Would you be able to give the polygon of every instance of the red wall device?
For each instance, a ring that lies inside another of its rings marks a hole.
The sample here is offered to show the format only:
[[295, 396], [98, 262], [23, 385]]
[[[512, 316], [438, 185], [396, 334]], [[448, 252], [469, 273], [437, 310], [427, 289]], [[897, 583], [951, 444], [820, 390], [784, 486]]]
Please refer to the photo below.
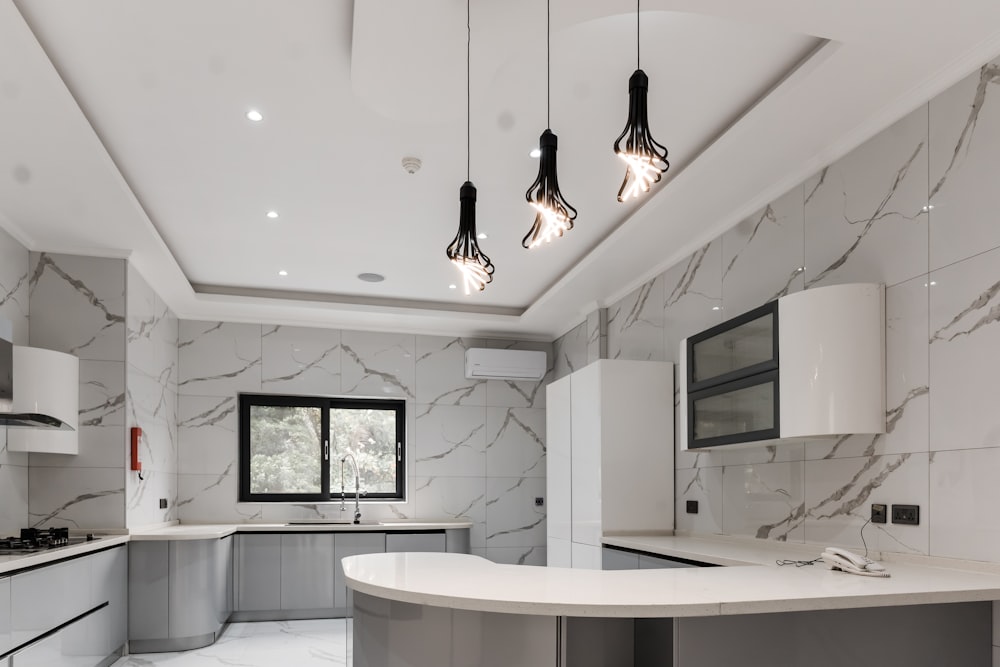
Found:
[[131, 470], [134, 471], [141, 472], [142, 468], [142, 464], [139, 460], [139, 446], [142, 435], [142, 429], [139, 427], [131, 427]]

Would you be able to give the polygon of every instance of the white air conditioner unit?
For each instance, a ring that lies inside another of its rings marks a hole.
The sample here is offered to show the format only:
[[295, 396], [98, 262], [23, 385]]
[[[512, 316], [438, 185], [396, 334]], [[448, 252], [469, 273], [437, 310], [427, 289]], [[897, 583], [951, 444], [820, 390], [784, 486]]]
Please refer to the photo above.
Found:
[[466, 351], [465, 360], [465, 377], [471, 379], [541, 380], [546, 374], [546, 353], [542, 351], [534, 351], [503, 349], [471, 348]]

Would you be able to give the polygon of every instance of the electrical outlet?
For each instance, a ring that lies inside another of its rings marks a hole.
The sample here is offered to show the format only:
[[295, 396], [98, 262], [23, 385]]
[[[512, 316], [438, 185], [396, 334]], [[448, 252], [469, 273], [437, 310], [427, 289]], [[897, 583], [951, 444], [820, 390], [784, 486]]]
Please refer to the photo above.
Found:
[[900, 505], [892, 504], [892, 523], [896, 524], [919, 525], [919, 505]]
[[160, 498], [159, 501], [159, 508], [162, 509], [167, 509], [168, 506], [168, 502], [166, 498]]
[[870, 519], [872, 523], [876, 523], [883, 524], [887, 523], [887, 505], [874, 503], [871, 506], [871, 514]]
[[539, 507], [544, 505], [544, 498], [542, 497], [535, 497], [534, 502], [535, 502], [535, 506], [539, 506]]
[[686, 512], [689, 514], [697, 514], [699, 511], [699, 501], [695, 500], [686, 500]]

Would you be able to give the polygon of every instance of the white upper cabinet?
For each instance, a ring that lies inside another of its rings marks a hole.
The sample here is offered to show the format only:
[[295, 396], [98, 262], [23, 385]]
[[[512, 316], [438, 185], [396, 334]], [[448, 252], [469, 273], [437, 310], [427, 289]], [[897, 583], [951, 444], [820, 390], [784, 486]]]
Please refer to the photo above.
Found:
[[682, 341], [679, 353], [680, 395], [679, 414], [682, 449], [705, 449], [767, 443], [783, 440], [885, 432], [885, 370], [884, 289], [881, 285], [861, 283], [819, 287], [780, 298]]

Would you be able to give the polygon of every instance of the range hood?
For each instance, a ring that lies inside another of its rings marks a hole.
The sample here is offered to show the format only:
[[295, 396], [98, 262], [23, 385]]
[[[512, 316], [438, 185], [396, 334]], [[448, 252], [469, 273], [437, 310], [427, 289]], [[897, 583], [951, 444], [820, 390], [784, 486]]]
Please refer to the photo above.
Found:
[[78, 422], [79, 390], [79, 360], [75, 356], [49, 350], [14, 345], [0, 332], [0, 425], [9, 427], [69, 431], [75, 431]]

